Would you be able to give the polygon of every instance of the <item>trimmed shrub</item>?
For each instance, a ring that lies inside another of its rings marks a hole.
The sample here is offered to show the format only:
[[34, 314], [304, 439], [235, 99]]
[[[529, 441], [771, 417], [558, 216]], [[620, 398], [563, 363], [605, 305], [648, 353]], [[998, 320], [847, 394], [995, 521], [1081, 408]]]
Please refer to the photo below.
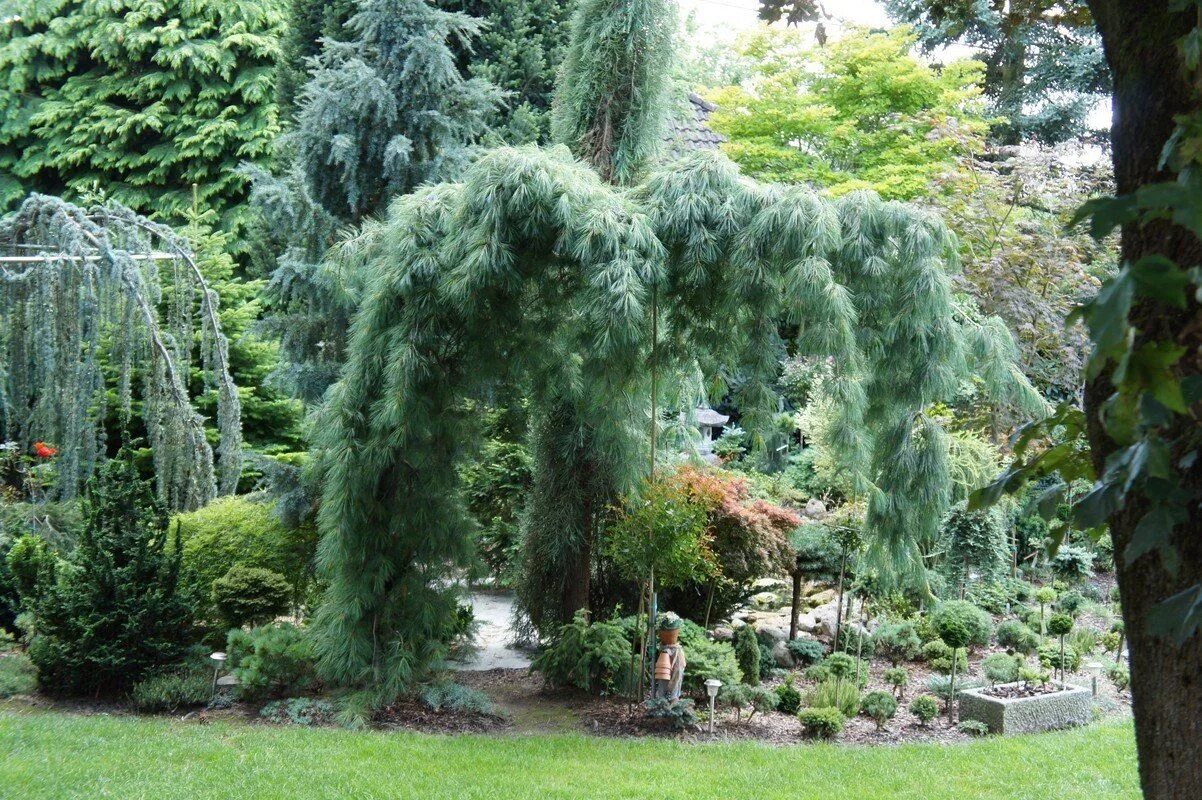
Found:
[[[1038, 649], [1038, 658], [1043, 667], [1051, 669], [1061, 669], [1060, 649], [1057, 644], [1049, 642]], [[1082, 662], [1082, 656], [1072, 646], [1066, 646], [1064, 650], [1064, 662], [1063, 669], [1067, 672], [1075, 672], [1079, 669]]]
[[993, 684], [1011, 683], [1017, 681], [1019, 676], [1019, 669], [1024, 665], [1021, 657], [1004, 653], [995, 653], [986, 657], [981, 664], [983, 675]]
[[919, 721], [921, 725], [926, 725], [938, 715], [938, 703], [935, 697], [929, 694], [923, 694], [915, 698], [909, 705], [909, 709]]
[[269, 622], [287, 610], [292, 588], [282, 575], [267, 569], [235, 565], [221, 578], [213, 582], [212, 597], [214, 606], [227, 628], [240, 628], [246, 625], [260, 625]]
[[646, 700], [647, 717], [654, 719], [667, 719], [674, 730], [682, 730], [696, 727], [699, 721], [694, 710], [694, 701], [690, 699], [682, 699], [674, 701], [665, 697]]
[[996, 636], [999, 645], [1015, 652], [1029, 655], [1037, 650], [1039, 643], [1039, 635], [1028, 626], [1016, 620], [1007, 620], [998, 625]]
[[909, 672], [903, 667], [898, 666], [887, 669], [883, 675], [885, 682], [892, 686], [896, 695], [899, 699], [903, 698], [905, 693], [905, 689], [909, 681]]
[[698, 640], [686, 642], [682, 634], [682, 642], [685, 646], [687, 657], [687, 666], [682, 687], [684, 693], [696, 698], [706, 698], [705, 681], [712, 678], [719, 680], [725, 685], [736, 685], [742, 682], [743, 675], [738, 665], [734, 650], [730, 644], [725, 642], [714, 642], [704, 638]]
[[911, 661], [917, 658], [921, 652], [922, 644], [912, 623], [907, 621], [883, 623], [878, 627], [873, 636], [875, 651], [895, 665], [905, 661]]
[[751, 686], [744, 684], [733, 686], [724, 686], [720, 691], [719, 698], [733, 709], [736, 715], [736, 720], [740, 719], [743, 709], [749, 712], [745, 721], [749, 722], [756, 712], [765, 712], [776, 709], [779, 702], [779, 698], [776, 692], [761, 686]]
[[778, 699], [777, 709], [783, 713], [794, 714], [800, 709], [802, 701], [802, 695], [795, 686], [791, 675], [782, 685], [777, 687], [776, 691]]
[[854, 657], [859, 653], [862, 658], [869, 659], [873, 658], [875, 654], [875, 646], [874, 637], [865, 630], [861, 636], [860, 626], [845, 622], [840, 632], [838, 649]]
[[875, 691], [866, 695], [861, 703], [861, 711], [876, 723], [878, 730], [883, 729], [886, 723], [896, 715], [898, 704], [892, 693], [881, 691]]
[[172, 531], [178, 525], [182, 546], [181, 588], [203, 613], [211, 613], [210, 600], [213, 583], [227, 574], [233, 566], [253, 567], [270, 570], [284, 576], [291, 588], [289, 603], [298, 607], [304, 604], [313, 588], [313, 562], [316, 546], [316, 532], [308, 527], [290, 529], [275, 516], [273, 504], [264, 497], [243, 495], [218, 498], [203, 508], [174, 518]]
[[803, 673], [806, 680], [815, 683], [820, 683], [831, 678], [831, 672], [828, 666], [824, 663], [809, 666]]
[[786, 647], [798, 666], [805, 667], [820, 663], [825, 657], [825, 649], [819, 641], [811, 639], [794, 639], [786, 642]]
[[212, 676], [199, 670], [191, 669], [161, 673], [148, 677], [133, 686], [130, 699], [138, 710], [145, 713], [168, 713], [183, 708], [205, 705], [212, 698]]
[[760, 680], [761, 658], [760, 646], [754, 630], [750, 625], [744, 625], [735, 632], [734, 641], [734, 652], [745, 683], [757, 686]]
[[772, 648], [761, 641], [759, 644], [760, 655], [759, 664], [759, 677], [761, 682], [770, 679], [776, 670], [776, 666], [774, 657], [772, 653]]
[[[922, 647], [922, 659], [933, 669], [940, 672], [950, 674], [952, 670], [952, 649], [942, 641], [937, 640], [928, 643]], [[966, 650], [960, 649], [955, 653], [957, 674], [967, 671], [968, 664]]]
[[1059, 611], [1066, 613], [1073, 617], [1077, 617], [1086, 601], [1081, 592], [1074, 590], [1070, 590], [1061, 594], [1056, 602], [1056, 606]]
[[228, 667], [238, 681], [236, 692], [240, 698], [253, 699], [303, 693], [313, 688], [317, 682], [311, 641], [302, 629], [290, 624], [281, 624], [260, 627], [247, 631], [239, 629], [231, 630], [227, 636]]
[[839, 709], [831, 707], [824, 707], [820, 708], [806, 708], [798, 712], [797, 717], [805, 733], [813, 738], [830, 739], [837, 735], [843, 730], [845, 718]]
[[953, 600], [940, 603], [932, 613], [932, 625], [942, 641], [953, 648], [962, 648], [976, 646], [989, 646], [992, 630], [991, 622], [987, 613], [968, 601]]
[[1073, 618], [1069, 615], [1064, 613], [1058, 613], [1053, 615], [1048, 619], [1047, 626], [1049, 634], [1056, 636], [1065, 636], [1071, 632], [1074, 626]]

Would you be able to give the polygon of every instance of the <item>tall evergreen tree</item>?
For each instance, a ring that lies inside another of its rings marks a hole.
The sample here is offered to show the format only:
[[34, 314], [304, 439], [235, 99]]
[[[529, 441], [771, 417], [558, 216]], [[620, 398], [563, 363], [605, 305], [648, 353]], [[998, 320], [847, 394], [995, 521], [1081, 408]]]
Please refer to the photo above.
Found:
[[466, 43], [480, 31], [476, 19], [435, 9], [424, 0], [360, 0], [344, 31], [351, 39], [325, 39], [320, 54], [311, 61], [311, 76], [298, 95], [294, 127], [281, 139], [280, 158], [287, 171], [275, 177], [255, 168], [253, 199], [264, 212], [282, 253], [268, 288], [291, 385], [297, 396], [315, 402], [338, 374], [357, 287], [352, 276], [323, 263], [341, 228], [361, 224], [367, 216], [381, 213], [391, 199], [425, 183], [454, 177], [465, 167], [473, 144], [485, 133], [488, 120], [499, 100], [499, 91], [485, 80], [460, 76], [449, 43]]
[[84, 0], [47, 0], [43, 2], [0, 0], [0, 212], [10, 209], [31, 192], [77, 198], [101, 193], [139, 212], [177, 219], [191, 207], [196, 184], [202, 205], [218, 210], [224, 230], [239, 229], [245, 212], [246, 180], [236, 169], [239, 162], [265, 163], [278, 130], [273, 73], [284, 23], [282, 0]]
[[555, 120], [556, 134], [573, 148], [501, 148], [479, 159], [459, 182], [426, 187], [393, 203], [388, 220], [357, 241], [367, 291], [352, 328], [347, 364], [321, 412], [316, 449], [324, 479], [319, 560], [330, 586], [315, 622], [321, 668], [332, 681], [366, 688], [365, 701], [385, 702], [417, 678], [445, 651], [447, 617], [455, 604], [449, 577], [469, 560], [472, 536], [459, 470], [478, 422], [466, 400], [487, 398], [516, 383], [526, 388], [536, 429], [534, 493], [527, 511], [526, 549], [548, 551], [528, 568], [544, 592], [543, 624], [588, 604], [588, 587], [607, 505], [634, 486], [649, 464], [650, 400], [667, 392], [658, 377], [700, 370], [709, 376], [735, 369], [746, 376], [738, 392], [745, 423], [761, 444], [773, 418], [781, 318], [795, 326], [800, 354], [831, 359], [833, 406], [841, 411], [830, 438], [879, 496], [904, 507], [905, 496], [933, 507], [904, 520], [879, 512], [874, 533], [902, 563], [915, 551], [910, 538], [933, 534], [948, 502], [933, 485], [947, 477], [946, 447], [917, 456], [939, 429], [922, 411], [972, 371], [1001, 375], [989, 362], [1005, 349], [978, 347], [981, 331], [956, 319], [947, 275], [955, 244], [938, 218], [868, 194], [852, 194], [836, 205], [805, 188], [764, 186], [745, 178], [721, 154], [698, 154], [647, 176], [646, 169], [658, 146], [674, 21], [667, 0], [587, 0], [576, 13]]
[[438, 5], [445, 10], [460, 12], [483, 20], [485, 28], [471, 48], [460, 48], [458, 55], [461, 68], [467, 74], [484, 78], [508, 93], [495, 126], [502, 140], [511, 144], [548, 141], [550, 133], [550, 110], [556, 79], [568, 40], [569, 0], [438, 0]]
[[290, 120], [297, 96], [307, 81], [311, 60], [320, 54], [323, 38], [340, 38], [343, 27], [353, 14], [355, 7], [355, 0], [291, 0], [288, 13], [288, 27], [281, 46], [281, 60], [277, 77], [277, 86], [281, 117]]

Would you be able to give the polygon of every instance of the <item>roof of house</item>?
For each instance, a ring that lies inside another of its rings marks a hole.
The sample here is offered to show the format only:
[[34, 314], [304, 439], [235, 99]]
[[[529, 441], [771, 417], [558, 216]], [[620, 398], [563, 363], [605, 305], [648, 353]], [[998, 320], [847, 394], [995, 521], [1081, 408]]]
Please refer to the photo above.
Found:
[[726, 141], [726, 137], [713, 131], [708, 125], [709, 118], [716, 106], [695, 93], [689, 93], [688, 98], [689, 102], [687, 112], [680, 118], [674, 117], [669, 119], [664, 138], [669, 147], [671, 157], [680, 157], [694, 150], [711, 150], [718, 149], [721, 143]]

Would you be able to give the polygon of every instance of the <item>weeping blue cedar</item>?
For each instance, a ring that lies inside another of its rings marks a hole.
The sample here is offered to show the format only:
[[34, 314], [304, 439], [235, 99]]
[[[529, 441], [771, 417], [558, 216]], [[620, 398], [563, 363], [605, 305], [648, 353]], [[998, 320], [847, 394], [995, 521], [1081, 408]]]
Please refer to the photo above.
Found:
[[[32, 194], [15, 213], [0, 221], [0, 249], [43, 260], [0, 266], [0, 440], [12, 439], [25, 446], [38, 439], [57, 444], [55, 493], [62, 498], [74, 498], [106, 454], [105, 420], [110, 409], [124, 425], [130, 420], [137, 399], [151, 451], [160, 499], [172, 509], [194, 509], [221, 493], [234, 492], [242, 467], [241, 403], [229, 370], [228, 342], [220, 326], [217, 295], [206, 283], [187, 242], [170, 230], [115, 203], [84, 209], [53, 197]], [[217, 390], [218, 463], [188, 389], [196, 357], [206, 389]], [[107, 378], [106, 365], [116, 375]]]

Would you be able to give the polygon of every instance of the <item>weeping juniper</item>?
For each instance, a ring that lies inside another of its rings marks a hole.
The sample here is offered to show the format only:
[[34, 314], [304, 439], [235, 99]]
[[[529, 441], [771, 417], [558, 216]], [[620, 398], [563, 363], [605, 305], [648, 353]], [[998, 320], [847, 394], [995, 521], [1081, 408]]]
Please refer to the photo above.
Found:
[[[55, 493], [62, 499], [76, 497], [109, 448], [105, 423], [111, 412], [124, 429], [139, 406], [152, 456], [160, 499], [173, 509], [190, 509], [235, 489], [242, 470], [241, 405], [229, 366], [229, 345], [220, 325], [217, 296], [203, 277], [188, 243], [168, 228], [148, 220], [115, 203], [84, 209], [53, 197], [32, 194], [15, 213], [0, 221], [0, 251], [18, 257], [0, 265], [0, 435], [27, 446], [40, 439], [57, 445]], [[204, 387], [217, 393], [218, 459], [206, 437], [205, 424], [188, 391], [195, 364]]]
[[666, 0], [585, 0], [577, 10], [555, 125], [567, 146], [501, 148], [483, 155], [457, 182], [428, 186], [393, 203], [387, 219], [352, 244], [365, 289], [351, 332], [346, 367], [323, 408], [315, 447], [324, 477], [319, 560], [330, 586], [315, 621], [321, 667], [330, 680], [366, 689], [363, 701], [384, 703], [415, 680], [445, 652], [445, 624], [456, 602], [448, 579], [469, 560], [472, 536], [459, 476], [479, 423], [469, 404], [517, 384], [530, 399], [535, 436], [534, 489], [526, 511], [523, 603], [545, 623], [588, 604], [588, 586], [609, 503], [633, 489], [648, 468], [651, 397], [674, 393], [651, 376], [743, 374], [738, 399], [747, 427], [761, 443], [772, 417], [782, 318], [799, 332], [794, 346], [801, 355], [829, 360], [839, 415], [830, 437], [866, 490], [890, 500], [932, 505], [916, 522], [930, 532], [881, 519], [882, 538], [904, 563], [910, 537], [933, 535], [946, 508], [946, 451], [937, 422], [921, 412], [972, 372], [971, 334], [952, 303], [947, 274], [954, 268], [954, 241], [937, 218], [864, 192], [835, 203], [805, 188], [756, 184], [720, 153], [698, 153], [653, 172], [672, 23]]
[[324, 38], [320, 53], [308, 61], [309, 78], [297, 95], [294, 124], [280, 142], [279, 161], [287, 166], [279, 176], [248, 166], [254, 181], [251, 198], [280, 237], [276, 244], [281, 254], [267, 291], [275, 310], [268, 326], [280, 336], [285, 363], [284, 381], [298, 397], [315, 402], [337, 375], [345, 348], [345, 336], [360, 288], [352, 274], [326, 257], [342, 231], [384, 211], [391, 199], [425, 183], [454, 178], [462, 171], [501, 97], [499, 90], [483, 79], [463, 79], [448, 44], [468, 45], [480, 28], [475, 19], [435, 8], [423, 0], [359, 0], [340, 37]]

